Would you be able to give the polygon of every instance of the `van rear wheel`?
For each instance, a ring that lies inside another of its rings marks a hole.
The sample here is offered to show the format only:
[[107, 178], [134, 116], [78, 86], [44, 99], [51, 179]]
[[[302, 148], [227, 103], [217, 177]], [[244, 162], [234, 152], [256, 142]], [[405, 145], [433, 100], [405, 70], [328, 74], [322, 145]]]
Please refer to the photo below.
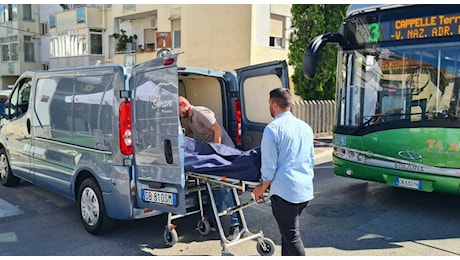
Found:
[[12, 187], [17, 186], [20, 182], [20, 178], [13, 175], [9, 164], [8, 158], [6, 154], [6, 150], [2, 147], [0, 150], [0, 182], [3, 186]]
[[79, 195], [80, 215], [82, 223], [85, 229], [90, 233], [94, 235], [99, 235], [104, 234], [108, 232], [112, 229], [115, 224], [115, 220], [109, 217], [106, 212], [105, 207], [100, 189], [95, 179], [91, 177], [84, 180], [81, 184], [79, 190]]

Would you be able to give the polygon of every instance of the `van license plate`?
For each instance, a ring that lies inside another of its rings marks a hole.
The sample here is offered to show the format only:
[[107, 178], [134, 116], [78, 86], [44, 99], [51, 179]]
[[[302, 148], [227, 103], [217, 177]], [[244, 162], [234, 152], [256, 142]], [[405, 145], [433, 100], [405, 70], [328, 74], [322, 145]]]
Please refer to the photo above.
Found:
[[142, 190], [142, 197], [143, 201], [156, 203], [170, 205], [176, 206], [177, 202], [175, 193], [169, 193], [156, 191], [148, 190]]
[[417, 180], [413, 180], [401, 178], [396, 178], [395, 181], [395, 185], [399, 187], [403, 187], [408, 188], [421, 190], [423, 187], [423, 182]]

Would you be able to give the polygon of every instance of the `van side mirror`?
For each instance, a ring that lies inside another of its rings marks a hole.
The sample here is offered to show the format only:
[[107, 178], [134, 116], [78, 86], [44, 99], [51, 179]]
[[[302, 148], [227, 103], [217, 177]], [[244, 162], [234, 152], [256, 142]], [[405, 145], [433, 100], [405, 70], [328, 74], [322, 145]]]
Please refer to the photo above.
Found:
[[7, 103], [5, 102], [0, 102], [0, 119], [2, 118], [6, 118], [6, 109]]
[[10, 115], [9, 114], [11, 103], [7, 101], [5, 102], [0, 102], [0, 118], [10, 119]]

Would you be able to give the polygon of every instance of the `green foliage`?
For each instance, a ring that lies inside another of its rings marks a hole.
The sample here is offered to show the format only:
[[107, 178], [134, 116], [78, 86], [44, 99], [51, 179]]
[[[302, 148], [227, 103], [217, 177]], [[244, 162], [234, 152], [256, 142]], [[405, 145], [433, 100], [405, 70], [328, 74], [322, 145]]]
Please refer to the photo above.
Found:
[[341, 24], [346, 12], [348, 5], [340, 4], [293, 4], [291, 8], [291, 13], [293, 17], [291, 27], [292, 30], [289, 39], [290, 44], [288, 57], [290, 65], [294, 66], [294, 74], [292, 78], [295, 93], [306, 100], [325, 99], [335, 99], [337, 58], [337, 47], [333, 45], [326, 46], [321, 53], [316, 72], [315, 78], [311, 80], [306, 79], [303, 74], [302, 65], [302, 57], [310, 41], [315, 37], [322, 34], [334, 32], [339, 32]]
[[112, 36], [116, 39], [118, 40], [116, 47], [116, 51], [118, 52], [122, 52], [127, 50], [127, 45], [128, 43], [132, 43], [137, 39], [137, 35], [136, 34], [128, 36], [126, 33], [126, 30], [121, 29], [120, 31], [120, 35], [119, 33], [113, 33]]

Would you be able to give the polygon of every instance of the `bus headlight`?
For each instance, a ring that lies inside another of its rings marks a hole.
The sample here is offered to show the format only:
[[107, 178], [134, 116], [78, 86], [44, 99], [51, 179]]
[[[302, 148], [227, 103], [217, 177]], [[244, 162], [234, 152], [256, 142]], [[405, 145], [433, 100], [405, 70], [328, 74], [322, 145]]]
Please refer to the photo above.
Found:
[[353, 159], [355, 155], [355, 152], [351, 151], [348, 151], [348, 158]]

